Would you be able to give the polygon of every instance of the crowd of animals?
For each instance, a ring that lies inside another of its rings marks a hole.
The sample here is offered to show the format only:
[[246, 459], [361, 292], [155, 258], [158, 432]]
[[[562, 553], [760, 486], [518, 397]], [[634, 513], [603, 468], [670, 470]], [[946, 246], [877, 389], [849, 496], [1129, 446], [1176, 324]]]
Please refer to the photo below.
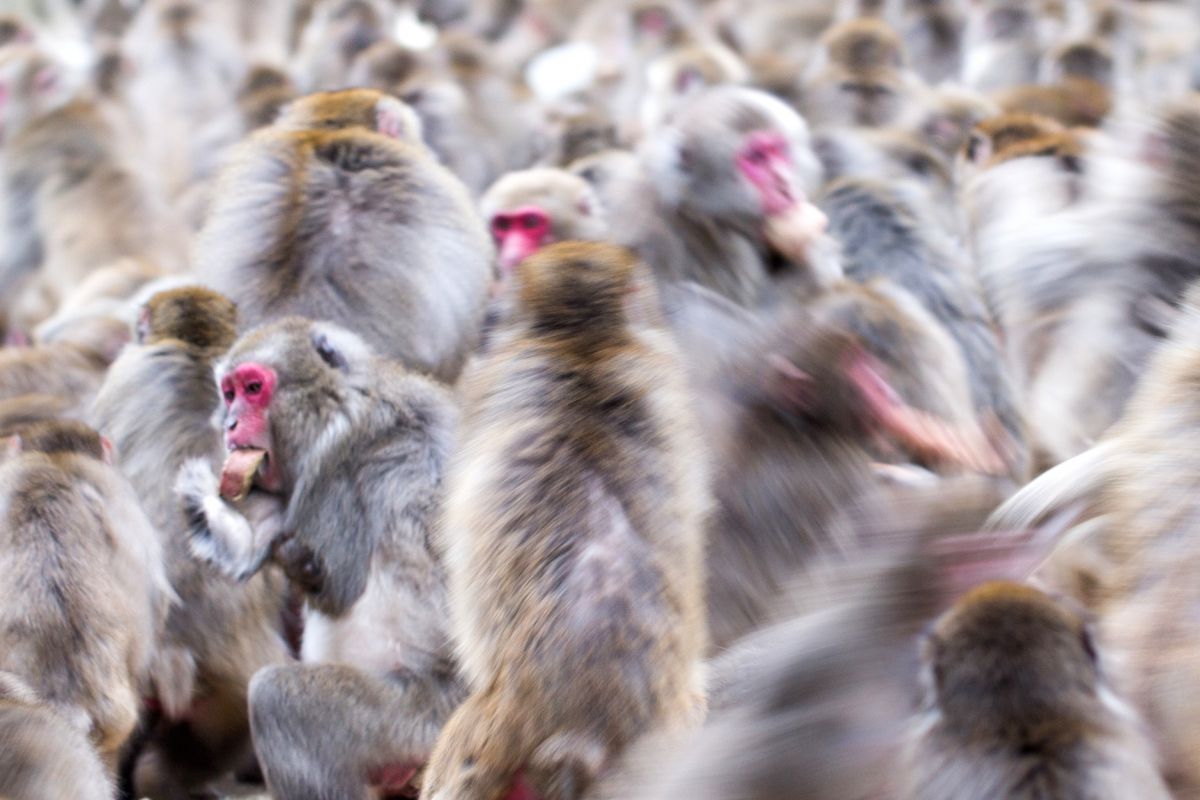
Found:
[[1200, 2], [1176, 0], [6, 0], [0, 3], [0, 755], [0, 797], [9, 800], [175, 800], [258, 796], [289, 800], [1197, 800], [1200, 796], [1200, 91]]

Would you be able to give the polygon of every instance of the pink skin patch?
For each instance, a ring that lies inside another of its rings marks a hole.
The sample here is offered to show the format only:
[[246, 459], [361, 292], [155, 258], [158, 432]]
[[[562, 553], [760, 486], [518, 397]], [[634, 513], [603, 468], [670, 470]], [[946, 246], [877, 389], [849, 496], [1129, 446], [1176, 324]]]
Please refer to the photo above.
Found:
[[525, 206], [515, 209], [495, 214], [491, 221], [491, 231], [499, 251], [499, 263], [503, 277], [507, 278], [523, 260], [547, 243], [551, 237], [551, 227], [548, 215], [538, 206]]
[[991, 444], [978, 430], [951, 425], [932, 415], [907, 405], [884, 378], [869, 355], [860, 351], [852, 357], [846, 368], [846, 374], [858, 390], [872, 416], [886, 433], [912, 452], [939, 462], [953, 464], [972, 471], [991, 474], [1002, 474], [1007, 466]]
[[508, 793], [505, 797], [505, 800], [541, 800], [541, 799], [522, 772], [518, 772]]
[[390, 764], [370, 771], [368, 775], [368, 782], [371, 786], [384, 792], [400, 792], [407, 788], [419, 769], [419, 765], [401, 764]]
[[669, 19], [667, 14], [663, 11], [659, 9], [654, 9], [643, 12], [638, 18], [638, 26], [642, 33], [651, 35], [660, 36], [667, 32], [669, 25]]
[[270, 458], [270, 439], [268, 423], [268, 411], [277, 380], [274, 371], [268, 367], [251, 362], [240, 365], [221, 380], [221, 390], [226, 406], [225, 444], [229, 453], [221, 475], [221, 495], [229, 499], [240, 499], [253, 481], [268, 491], [278, 491], [279, 479]]
[[738, 168], [759, 194], [763, 212], [768, 217], [782, 215], [804, 201], [804, 196], [795, 185], [794, 167], [786, 139], [779, 133], [772, 131], [757, 131], [748, 135], [736, 158]]

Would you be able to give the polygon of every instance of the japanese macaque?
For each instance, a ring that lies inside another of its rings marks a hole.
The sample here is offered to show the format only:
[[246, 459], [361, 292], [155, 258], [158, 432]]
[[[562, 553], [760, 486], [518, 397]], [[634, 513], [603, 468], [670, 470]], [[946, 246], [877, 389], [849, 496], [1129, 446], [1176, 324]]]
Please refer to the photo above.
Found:
[[48, 707], [25, 682], [12, 673], [0, 671], [0, 795], [9, 800], [112, 800], [111, 781], [85, 734], [67, 718]]
[[902, 37], [913, 71], [928, 83], [935, 84], [958, 79], [961, 73], [965, 19], [959, 0], [904, 0], [898, 23], [898, 30]]
[[[1115, 127], [1113, 136], [1086, 150], [1081, 181], [1079, 159], [1054, 146], [1045, 154], [1009, 160], [979, 174], [967, 187], [966, 201], [981, 284], [1003, 332], [1027, 413], [1032, 443], [1043, 469], [1087, 449], [1118, 418], [1152, 351], [1161, 340], [1186, 285], [1200, 275], [1196, 184], [1190, 177], [1200, 158], [1200, 105], [1192, 98], [1178, 103], [1149, 118]], [[1020, 191], [1023, 203], [1012, 203], [1013, 191]], [[985, 147], [976, 156], [988, 157]]]
[[1036, 589], [1017, 583], [991, 582], [974, 589], [939, 620], [923, 643], [924, 713], [915, 724], [906, 758], [901, 796], [915, 800], [951, 800], [957, 798], [1036, 798], [1072, 795], [1114, 799], [1134, 796], [1166, 800], [1171, 797], [1155, 764], [1155, 754], [1135, 714], [1108, 688], [1097, 648], [1080, 614]]
[[[84, 99], [71, 101], [75, 94], [69, 70], [31, 46], [14, 46], [0, 51], [0, 200], [4, 210], [3, 224], [4, 252], [0, 256], [0, 296], [8, 314], [8, 333], [23, 336], [48, 315], [94, 270], [126, 257], [142, 257], [167, 269], [182, 265], [182, 229], [144, 181], [123, 138], [123, 129], [104, 106]], [[87, 153], [86, 165], [82, 167], [77, 153]]]
[[907, 69], [902, 41], [896, 32], [880, 19], [866, 18], [840, 23], [826, 32], [805, 81], [802, 106], [806, 119], [815, 126], [846, 125], [885, 126], [902, 122], [915, 102], [916, 79]]
[[1071, 127], [1097, 127], [1102, 124], [1112, 108], [1112, 95], [1104, 86], [1088, 79], [1068, 77], [1057, 83], [1049, 85], [1027, 85], [1017, 86], [994, 94], [994, 99], [1003, 111], [1031, 113], [1049, 117]]
[[682, 735], [646, 737], [593, 796], [598, 799], [675, 800], [777, 800], [783, 796], [825, 800], [890, 796], [898, 778], [897, 762], [916, 689], [915, 640], [931, 618], [980, 577], [1021, 576], [1035, 563], [1031, 536], [972, 535], [999, 497], [988, 483], [961, 478], [932, 489], [895, 495], [869, 512], [860, 505], [848, 510], [848, 536], [807, 564], [780, 596], [771, 624], [746, 637], [710, 662], [711, 713], [703, 729]]
[[820, 548], [840, 541], [839, 518], [843, 511], [856, 506], [893, 475], [902, 483], [937, 481], [935, 476], [915, 463], [944, 472], [963, 469], [999, 474], [1007, 467], [973, 421], [965, 365], [955, 343], [913, 297], [884, 284], [864, 287], [845, 281], [798, 308], [782, 309], [763, 322], [695, 290], [668, 294], [668, 309], [694, 373], [718, 470], [714, 483], [718, 506], [709, 535], [707, 596], [712, 644], [718, 651], [766, 622], [784, 584]]
[[967, 140], [972, 129], [983, 120], [1000, 113], [999, 107], [987, 96], [953, 85], [943, 85], [925, 93], [921, 111], [907, 126], [948, 157], [953, 158]]
[[314, 94], [293, 102], [275, 124], [257, 132], [238, 147], [219, 176], [206, 222], [198, 237], [194, 256], [199, 277], [237, 303], [243, 330], [292, 313], [330, 320], [355, 331], [380, 353], [398, 358], [411, 368], [453, 381], [478, 337], [492, 273], [493, 245], [465, 189], [420, 142], [419, 125], [409, 107], [373, 89]]
[[575, 162], [618, 147], [616, 126], [604, 111], [589, 108], [579, 109], [570, 108], [563, 110], [551, 109], [547, 122], [550, 129], [546, 151], [538, 162], [548, 166], [566, 167]]
[[481, 201], [481, 210], [490, 230], [497, 249], [501, 279], [508, 279], [523, 260], [545, 245], [560, 241], [575, 240], [603, 240], [608, 232], [606, 214], [590, 185], [581, 178], [566, 171], [548, 168], [536, 168], [506, 175], [490, 188]]
[[465, 379], [466, 406], [461, 442], [449, 479], [442, 528], [457, 645], [472, 693], [447, 723], [428, 768], [423, 795], [436, 800], [493, 800], [506, 797], [578, 798], [625, 747], [647, 730], [684, 728], [703, 719], [705, 695], [699, 668], [705, 645], [702, 530], [708, 505], [706, 460], [671, 336], [656, 324], [652, 284], [633, 254], [613, 245], [563, 243], [547, 246], [518, 267], [517, 310], [500, 343]]
[[111, 445], [83, 423], [60, 421], [34, 425], [11, 436], [0, 459], [0, 508], [4, 512], [0, 577], [10, 589], [0, 603], [0, 668], [21, 678], [44, 703], [89, 737], [112, 775], [117, 755], [137, 724], [143, 690], [172, 592], [165, 571], [160, 541], [129, 483], [111, 466]]
[[1039, 29], [1038, 0], [980, 0], [969, 7], [963, 46], [964, 59], [962, 79], [970, 87], [980, 91], [989, 92], [1019, 85], [1036, 83], [1042, 51], [1041, 35]]
[[830, 234], [841, 242], [844, 268], [848, 277], [858, 281], [883, 280], [890, 283], [894, 291], [911, 293], [951, 336], [965, 361], [970, 385], [970, 404], [980, 420], [1000, 426], [1015, 480], [1023, 484], [1031, 465], [1025, 441], [1025, 423], [992, 319], [957, 244], [929, 223], [923, 207], [906, 199], [902, 190], [870, 179], [854, 178], [835, 182], [825, 192], [820, 203], [830, 219]]
[[679, 106], [689, 97], [709, 87], [731, 84], [740, 85], [749, 83], [750, 74], [745, 64], [727, 47], [713, 42], [702, 45], [694, 45], [669, 52], [651, 62], [646, 69], [646, 86], [640, 105], [638, 133], [643, 136], [655, 130], [670, 118]]
[[128, 477], [152, 522], [164, 534], [168, 573], [181, 601], [170, 610], [149, 693], [158, 714], [134, 773], [136, 794], [153, 798], [182, 798], [250, 756], [250, 732], [246, 700], [249, 681], [261, 667], [285, 662], [287, 653], [280, 630], [283, 585], [264, 572], [241, 584], [191, 556], [188, 539], [190, 523], [173, 489], [181, 465], [194, 458], [208, 461], [211, 470], [220, 466], [224, 450], [220, 433], [211, 421], [222, 401], [212, 377], [214, 361], [232, 345], [236, 335], [236, 312], [231, 302], [210, 290], [192, 287], [154, 294], [142, 307], [137, 325], [137, 344], [126, 348], [110, 370], [91, 410], [91, 421], [114, 442], [118, 467]]
[[1090, 81], [1110, 91], [1114, 90], [1117, 85], [1116, 64], [1113, 52], [1102, 40], [1089, 40], [1070, 41], [1055, 48], [1046, 55], [1041, 70], [1044, 83], [1053, 83], [1070, 79], [1076, 79]]
[[186, 464], [177, 484], [193, 524], [193, 551], [244, 580], [270, 561], [279, 565], [306, 601], [300, 665], [270, 667], [257, 673], [250, 686], [249, 705], [254, 746], [272, 795], [283, 800], [362, 796], [369, 784], [391, 794], [404, 790], [432, 752], [435, 736], [464, 694], [451, 648], [444, 571], [430, 541], [440, 507], [442, 474], [453, 441], [458, 412], [447, 388], [372, 353], [359, 337], [332, 324], [292, 317], [262, 326], [241, 338], [219, 363], [215, 372], [226, 404], [223, 417], [226, 457], [218, 477], [205, 460]]
[[350, 87], [349, 72], [355, 59], [374, 44], [388, 37], [391, 18], [390, 6], [377, 0], [318, 0], [304, 29], [295, 59], [301, 89], [306, 92], [346, 89]]
[[625, 203], [609, 212], [614, 237], [639, 252], [661, 282], [695, 281], [747, 307], [763, 301], [775, 281], [795, 279], [821, 285], [837, 279], [841, 272], [823, 234], [825, 219], [804, 193], [819, 183], [820, 166], [811, 148], [807, 126], [797, 114], [780, 101], [758, 91], [737, 87], [720, 87], [706, 91], [684, 105], [675, 119], [644, 143], [640, 154], [648, 185], [641, 191], [629, 192]]
[[1198, 511], [1200, 476], [1190, 457], [1200, 442], [1194, 421], [1197, 413], [1194, 388], [1200, 369], [1200, 291], [1195, 286], [1187, 293], [1171, 329], [1170, 338], [1156, 353], [1123, 415], [1096, 446], [1050, 470], [1022, 490], [992, 517], [996, 528], [1031, 524], [1053, 514], [1068, 514], [1078, 524], [1065, 535], [1043, 571], [1043, 581], [1089, 605], [1099, 618], [1099, 647], [1112, 655], [1110, 670], [1119, 689], [1131, 699], [1152, 726], [1163, 751], [1165, 773], [1177, 797], [1200, 797], [1200, 769], [1194, 756], [1200, 739], [1200, 713], [1188, 688], [1200, 674], [1200, 631], [1192, 614], [1198, 602], [1193, 576], [1200, 553], [1193, 521]]
[[199, 164], [211, 161], [210, 143], [199, 135], [206, 125], [234, 105], [236, 89], [247, 67], [238, 34], [221, 3], [198, 0], [148, 0], [138, 11], [123, 41], [123, 52], [134, 70], [125, 91], [142, 135], [143, 157], [149, 159], [150, 170], [168, 197], [174, 198], [192, 182]]

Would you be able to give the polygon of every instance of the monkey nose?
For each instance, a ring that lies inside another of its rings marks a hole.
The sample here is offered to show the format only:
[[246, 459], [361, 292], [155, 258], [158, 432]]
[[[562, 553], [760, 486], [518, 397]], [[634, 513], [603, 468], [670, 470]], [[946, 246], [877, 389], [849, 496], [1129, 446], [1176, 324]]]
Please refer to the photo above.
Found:
[[232, 431], [236, 430], [238, 423], [237, 417], [227, 420], [225, 427], [227, 431]]

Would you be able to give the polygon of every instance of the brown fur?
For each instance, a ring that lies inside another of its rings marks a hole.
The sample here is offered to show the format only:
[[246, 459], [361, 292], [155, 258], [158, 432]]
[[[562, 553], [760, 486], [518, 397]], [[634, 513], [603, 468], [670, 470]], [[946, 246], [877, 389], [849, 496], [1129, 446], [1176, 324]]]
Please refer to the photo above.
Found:
[[704, 462], [669, 338], [638, 322], [644, 270], [628, 252], [607, 245], [567, 243], [546, 247], [519, 267], [519, 310], [497, 347], [466, 380], [467, 408], [457, 465], [452, 473], [443, 529], [460, 652], [473, 693], [449, 721], [429, 766], [424, 792], [436, 800], [500, 800], [521, 772], [543, 798], [578, 798], [606, 765], [637, 736], [652, 728], [685, 726], [699, 719], [705, 701], [696, 670], [704, 645], [701, 526], [706, 504]]
[[996, 95], [996, 100], [1004, 111], [1039, 114], [1054, 119], [1067, 126], [1096, 127], [1101, 125], [1112, 109], [1113, 101], [1109, 90], [1102, 85], [1088, 79], [1067, 77], [1057, 84], [1045, 86], [1032, 85], [1018, 86]]

